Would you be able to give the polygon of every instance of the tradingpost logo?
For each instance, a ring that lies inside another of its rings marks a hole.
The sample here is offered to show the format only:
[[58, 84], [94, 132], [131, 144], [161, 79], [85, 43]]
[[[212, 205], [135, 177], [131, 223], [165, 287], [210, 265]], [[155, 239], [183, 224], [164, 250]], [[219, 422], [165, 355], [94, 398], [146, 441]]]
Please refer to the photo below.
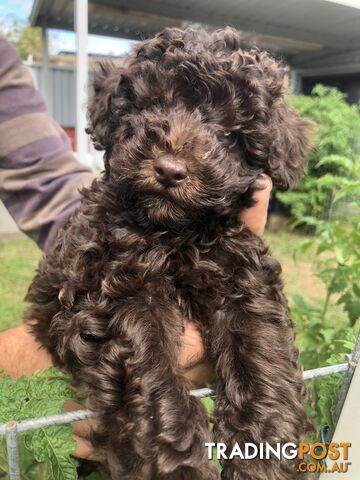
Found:
[[[226, 444], [222, 443], [206, 442], [205, 445], [209, 459], [226, 460], [231, 460], [235, 458], [245, 459], [244, 460], [277, 458], [278, 460], [285, 459], [291, 460], [297, 458], [299, 462], [297, 468], [299, 473], [319, 473], [323, 472], [330, 473], [344, 473], [348, 472], [348, 467], [352, 464], [349, 461], [349, 451], [351, 444], [347, 442], [338, 443], [334, 442], [327, 444], [319, 442], [311, 444], [303, 442], [298, 445], [290, 442], [282, 444], [281, 443], [271, 444], [266, 442], [257, 444], [253, 443], [246, 443], [241, 446], [236, 442], [230, 449]], [[325, 459], [332, 461], [331, 465], [325, 464]]]
[[[327, 445], [327, 444], [319, 442], [313, 444], [305, 443], [299, 443], [298, 455], [299, 461], [298, 468], [298, 472], [307, 473], [347, 473], [351, 462], [349, 462], [349, 448], [351, 447], [351, 443], [345, 442], [338, 443], [334, 441]], [[326, 460], [330, 460], [332, 463], [326, 463]]]

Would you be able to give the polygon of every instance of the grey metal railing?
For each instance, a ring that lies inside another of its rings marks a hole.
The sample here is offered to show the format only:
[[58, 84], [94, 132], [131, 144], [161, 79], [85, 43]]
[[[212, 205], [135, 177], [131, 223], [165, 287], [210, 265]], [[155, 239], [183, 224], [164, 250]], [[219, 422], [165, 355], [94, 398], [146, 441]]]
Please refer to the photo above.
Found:
[[[25, 420], [17, 422], [15, 421], [10, 421], [4, 424], [0, 424], [0, 435], [5, 435], [6, 441], [7, 456], [9, 477], [10, 480], [21, 480], [20, 474], [20, 470], [18, 438], [19, 433], [48, 426], [60, 425], [86, 419], [93, 415], [92, 411], [84, 409], [58, 414], [40, 417], [33, 419]], [[342, 372], [346, 372], [351, 366], [351, 356], [347, 356], [347, 362], [341, 364], [309, 370], [304, 372], [304, 379], [309, 380]], [[190, 391], [191, 394], [199, 398], [210, 396], [214, 393], [211, 389], [205, 388]]]

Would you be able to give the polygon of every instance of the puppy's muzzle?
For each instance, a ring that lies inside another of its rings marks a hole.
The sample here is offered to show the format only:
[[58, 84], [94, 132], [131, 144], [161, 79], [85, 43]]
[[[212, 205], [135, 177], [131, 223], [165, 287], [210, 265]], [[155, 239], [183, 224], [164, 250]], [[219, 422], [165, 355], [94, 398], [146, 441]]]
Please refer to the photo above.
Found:
[[154, 174], [156, 179], [160, 184], [166, 188], [176, 187], [184, 183], [188, 176], [187, 169], [185, 165], [180, 161], [171, 156], [163, 156], [155, 161], [154, 166]]

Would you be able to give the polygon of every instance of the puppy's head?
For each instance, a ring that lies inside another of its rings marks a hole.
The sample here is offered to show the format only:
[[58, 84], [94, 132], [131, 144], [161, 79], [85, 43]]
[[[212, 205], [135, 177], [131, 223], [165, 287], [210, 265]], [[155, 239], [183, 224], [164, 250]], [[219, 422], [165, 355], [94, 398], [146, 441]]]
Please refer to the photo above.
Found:
[[181, 29], [164, 29], [155, 38], [138, 43], [121, 67], [111, 62], [102, 63], [95, 75], [94, 88], [95, 93], [89, 109], [89, 129], [96, 148], [105, 150], [105, 181], [125, 192], [135, 206], [137, 214], [153, 223], [182, 225], [187, 222], [216, 215], [226, 215], [241, 203], [241, 198], [260, 172], [265, 172], [271, 177], [275, 186], [283, 190], [297, 183], [304, 170], [308, 140], [308, 123], [283, 101], [283, 72], [270, 56], [255, 49], [248, 51], [240, 49], [239, 35], [234, 29], [226, 28], [210, 33], [203, 30]]

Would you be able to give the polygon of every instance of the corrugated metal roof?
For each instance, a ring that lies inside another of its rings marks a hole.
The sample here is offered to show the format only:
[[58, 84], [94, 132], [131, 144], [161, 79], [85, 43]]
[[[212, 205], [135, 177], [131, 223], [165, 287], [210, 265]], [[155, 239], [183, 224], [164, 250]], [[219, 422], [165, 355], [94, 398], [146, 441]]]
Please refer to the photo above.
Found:
[[[285, 54], [293, 63], [305, 67], [326, 56], [351, 52], [356, 56], [360, 49], [360, 9], [353, 6], [354, 0], [346, 2], [330, 0], [173, 0], [89, 0], [89, 33], [128, 38], [142, 38], [153, 35], [166, 26], [182, 27], [189, 22], [197, 22], [215, 27], [230, 25], [246, 32], [245, 39], [250, 43], [264, 44]], [[31, 25], [70, 30], [74, 30], [73, 0], [34, 0], [31, 16]]]

